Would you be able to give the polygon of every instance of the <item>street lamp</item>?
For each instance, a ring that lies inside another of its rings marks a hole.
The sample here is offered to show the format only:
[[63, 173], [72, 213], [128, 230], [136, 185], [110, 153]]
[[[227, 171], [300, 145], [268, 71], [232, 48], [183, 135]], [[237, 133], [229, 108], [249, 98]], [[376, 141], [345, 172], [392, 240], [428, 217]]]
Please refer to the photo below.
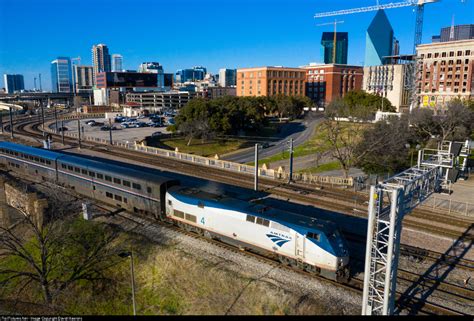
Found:
[[133, 315], [136, 316], [136, 311], [135, 292], [134, 273], [133, 253], [132, 251], [128, 252], [122, 252], [117, 255], [120, 256], [122, 258], [130, 257], [131, 267], [131, 279], [132, 297], [133, 311]]
[[[413, 165], [413, 159], [414, 149], [412, 149], [411, 148], [411, 146], [408, 142], [406, 145], [405, 143], [405, 146], [407, 149], [411, 149], [411, 160], [410, 165], [411, 168]], [[415, 147], [416, 151], [419, 151], [421, 149], [421, 145], [417, 144]]]

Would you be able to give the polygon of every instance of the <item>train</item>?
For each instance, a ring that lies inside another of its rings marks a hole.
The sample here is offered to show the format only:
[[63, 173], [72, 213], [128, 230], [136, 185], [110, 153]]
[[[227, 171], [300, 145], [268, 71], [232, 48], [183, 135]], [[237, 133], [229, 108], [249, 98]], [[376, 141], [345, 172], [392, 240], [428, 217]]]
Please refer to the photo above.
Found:
[[346, 282], [349, 278], [349, 251], [345, 240], [334, 223], [273, 208], [262, 203], [260, 199], [243, 200], [229, 194], [213, 192], [194, 187], [182, 185], [179, 180], [143, 170], [138, 167], [131, 168], [124, 163], [103, 161], [9, 142], [0, 142], [0, 162], [6, 169], [69, 188], [84, 196], [137, 214], [173, 224], [183, 229], [236, 246], [244, 250], [250, 250], [274, 257], [281, 262], [339, 282]]

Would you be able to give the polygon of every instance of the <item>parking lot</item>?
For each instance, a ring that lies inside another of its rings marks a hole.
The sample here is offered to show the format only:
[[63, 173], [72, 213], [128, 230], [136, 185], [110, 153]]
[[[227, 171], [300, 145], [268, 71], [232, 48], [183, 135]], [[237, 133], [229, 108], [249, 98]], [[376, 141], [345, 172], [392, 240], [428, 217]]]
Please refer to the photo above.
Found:
[[[126, 143], [132, 143], [135, 141], [142, 141], [146, 136], [150, 136], [158, 132], [163, 133], [161, 134], [170, 133], [166, 130], [166, 126], [162, 127], [151, 127], [129, 128], [124, 128], [120, 123], [116, 123], [112, 118], [112, 126], [115, 130], [112, 130], [112, 139], [117, 142]], [[89, 119], [82, 119], [80, 122], [82, 129], [81, 135], [86, 136], [109, 140], [109, 130], [100, 130], [103, 126], [109, 127], [109, 120], [104, 118], [91, 118]], [[77, 121], [75, 120], [64, 122], [65, 132], [73, 133], [77, 133]], [[145, 124], [151, 121], [147, 116], [146, 118], [136, 119], [136, 123], [141, 123]], [[92, 120], [97, 122], [92, 126], [86, 123]], [[49, 127], [54, 130], [54, 123]], [[58, 123], [58, 128], [60, 128], [62, 124]]]

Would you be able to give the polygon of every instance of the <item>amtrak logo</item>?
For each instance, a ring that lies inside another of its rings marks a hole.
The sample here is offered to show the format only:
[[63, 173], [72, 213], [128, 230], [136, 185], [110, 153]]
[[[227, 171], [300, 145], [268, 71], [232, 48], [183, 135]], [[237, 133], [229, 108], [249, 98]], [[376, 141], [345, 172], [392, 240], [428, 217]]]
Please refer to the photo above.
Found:
[[281, 247], [286, 243], [290, 241], [286, 239], [284, 239], [282, 237], [271, 234], [266, 234], [267, 237], [277, 245], [280, 247]]

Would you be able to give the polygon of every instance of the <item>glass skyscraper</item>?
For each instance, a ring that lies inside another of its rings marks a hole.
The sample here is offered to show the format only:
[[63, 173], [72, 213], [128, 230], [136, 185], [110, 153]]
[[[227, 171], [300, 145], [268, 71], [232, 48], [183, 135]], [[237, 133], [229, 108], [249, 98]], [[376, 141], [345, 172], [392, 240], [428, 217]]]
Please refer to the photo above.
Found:
[[51, 72], [52, 88], [52, 92], [59, 93], [69, 93], [73, 92], [72, 71], [71, 61], [69, 57], [58, 57], [57, 59], [51, 62]]
[[224, 68], [219, 70], [219, 83], [221, 87], [227, 87], [236, 86], [236, 82], [237, 70], [235, 69], [228, 69]]
[[333, 61], [334, 34], [334, 32], [323, 32], [321, 40], [322, 52], [321, 56], [324, 57], [324, 63], [327, 64], [333, 63], [340, 64], [347, 64], [348, 50], [348, 32], [336, 32], [336, 50], [335, 61]]
[[175, 75], [175, 81], [179, 83], [198, 81], [203, 80], [207, 72], [206, 68], [201, 66], [197, 66], [190, 69], [178, 69]]
[[392, 50], [394, 38], [393, 30], [384, 10], [378, 10], [374, 18], [368, 28], [366, 34], [365, 62], [364, 63], [365, 66], [373, 66], [382, 65], [386, 62], [384, 56], [392, 56]]
[[4, 74], [4, 83], [5, 89], [7, 93], [14, 93], [15, 91], [19, 91], [24, 90], [24, 79], [23, 75], [19, 74]]
[[112, 57], [112, 71], [115, 72], [122, 72], [123, 70], [123, 56], [119, 54], [113, 54]]
[[102, 72], [110, 72], [111, 70], [111, 58], [107, 45], [103, 44], [97, 44], [99, 45], [94, 45], [92, 48], [92, 54], [93, 68], [94, 72], [93, 74], [94, 84], [96, 84], [96, 79], [97, 73]]

